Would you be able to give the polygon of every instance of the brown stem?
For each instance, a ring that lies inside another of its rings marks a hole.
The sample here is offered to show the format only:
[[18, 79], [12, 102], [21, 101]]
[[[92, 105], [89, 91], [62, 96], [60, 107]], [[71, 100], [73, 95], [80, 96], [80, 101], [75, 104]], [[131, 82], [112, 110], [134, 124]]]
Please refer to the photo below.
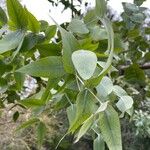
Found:
[[[120, 76], [121, 75], [123, 75], [125, 70], [126, 69], [131, 65], [123, 65], [119, 67]], [[144, 70], [150, 69], [150, 62], [146, 62], [148, 63], [144, 63], [143, 65], [139, 65], [140, 68]]]

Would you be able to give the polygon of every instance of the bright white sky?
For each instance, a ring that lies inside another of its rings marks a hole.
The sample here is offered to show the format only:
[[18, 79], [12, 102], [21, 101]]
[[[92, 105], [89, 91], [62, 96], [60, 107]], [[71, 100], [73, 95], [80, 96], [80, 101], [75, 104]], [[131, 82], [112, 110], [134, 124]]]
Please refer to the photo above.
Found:
[[[60, 23], [68, 21], [70, 21], [71, 17], [71, 13], [70, 10], [67, 10], [62, 13], [63, 7], [62, 5], [59, 5], [59, 7], [52, 7], [48, 0], [22, 0], [22, 4], [26, 6], [28, 9], [30, 11], [36, 16], [38, 20], [45, 20], [49, 22], [50, 23], [52, 23], [51, 18], [50, 20], [49, 14], [53, 17], [56, 22]], [[119, 13], [122, 11], [122, 6], [121, 2], [133, 2], [133, 0], [110, 0], [109, 3], [110, 6]], [[148, 1], [144, 2], [143, 6], [148, 7], [150, 8], [150, 0], [146, 0]], [[95, 5], [94, 2], [96, 1], [92, 0], [82, 0], [85, 1], [91, 2], [92, 7], [93, 6]], [[49, 12], [50, 9], [50, 14]]]

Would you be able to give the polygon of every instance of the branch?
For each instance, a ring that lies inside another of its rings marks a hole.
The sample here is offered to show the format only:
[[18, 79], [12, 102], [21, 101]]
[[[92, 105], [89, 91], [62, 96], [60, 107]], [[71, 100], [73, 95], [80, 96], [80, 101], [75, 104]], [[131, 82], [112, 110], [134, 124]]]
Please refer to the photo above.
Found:
[[[126, 69], [131, 65], [123, 65], [119, 67], [119, 74], [122, 75], [124, 74], [125, 69]], [[150, 62], [148, 62], [142, 65], [139, 65], [140, 69], [145, 70], [150, 69]]]
[[146, 63], [140, 66], [141, 69], [150, 69], [150, 62]]

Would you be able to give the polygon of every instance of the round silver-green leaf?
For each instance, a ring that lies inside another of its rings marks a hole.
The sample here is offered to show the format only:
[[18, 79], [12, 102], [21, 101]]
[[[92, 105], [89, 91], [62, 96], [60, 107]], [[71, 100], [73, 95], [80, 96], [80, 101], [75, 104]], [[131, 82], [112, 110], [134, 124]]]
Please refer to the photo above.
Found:
[[97, 64], [97, 58], [96, 54], [90, 51], [86, 50], [77, 50], [79, 51], [75, 51], [72, 55], [72, 60], [75, 68], [81, 77], [85, 80], [86, 80], [92, 77], [96, 68]]

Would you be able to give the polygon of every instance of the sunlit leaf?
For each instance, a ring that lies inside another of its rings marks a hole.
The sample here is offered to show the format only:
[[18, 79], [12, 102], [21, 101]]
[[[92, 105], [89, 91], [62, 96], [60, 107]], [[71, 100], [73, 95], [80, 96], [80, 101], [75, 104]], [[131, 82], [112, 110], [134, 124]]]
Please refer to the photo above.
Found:
[[78, 142], [81, 137], [87, 132], [93, 123], [94, 121], [94, 117], [92, 114], [91, 117], [90, 117], [85, 121], [83, 123], [82, 127], [81, 127], [77, 136], [77, 138], [75, 142]]
[[38, 99], [29, 99], [31, 98], [28, 99], [20, 100], [19, 103], [27, 107], [31, 107], [31, 108], [35, 107], [39, 107], [44, 105], [43, 101]]
[[97, 25], [95, 26], [90, 28], [90, 32], [91, 36], [94, 41], [98, 41], [106, 39], [108, 39], [107, 33], [105, 29], [100, 27]]
[[119, 97], [127, 95], [126, 91], [121, 87], [117, 85], [113, 86], [113, 92]]
[[105, 142], [106, 142], [108, 147], [109, 147], [109, 150], [122, 150], [121, 133], [119, 118], [117, 112], [112, 108], [114, 107], [108, 106], [106, 110], [105, 111], [100, 113], [99, 118], [99, 126], [103, 137]]
[[106, 75], [111, 67], [112, 59], [113, 59], [114, 45], [114, 34], [111, 23], [110, 22], [107, 18], [103, 18], [105, 19], [102, 19], [103, 23], [106, 28], [108, 37], [108, 50], [110, 50], [109, 56], [106, 63], [105, 68], [103, 68], [103, 69], [98, 76], [99, 77], [90, 78], [92, 79], [87, 80], [86, 85], [86, 86], [91, 87], [97, 86], [105, 75]]
[[18, 1], [19, 0], [7, 0], [7, 8], [9, 17], [13, 24], [13, 28], [21, 29], [25, 29], [27, 26], [28, 22], [27, 15], [25, 10], [22, 6]]
[[19, 90], [21, 90], [23, 86], [25, 79], [25, 75], [21, 73], [17, 72], [14, 73], [14, 79], [15, 77], [16, 84]]
[[129, 96], [121, 96], [119, 100], [116, 104], [117, 108], [122, 112], [124, 112], [131, 108], [133, 105], [133, 99]]
[[101, 103], [100, 107], [99, 107], [95, 113], [96, 114], [100, 114], [98, 113], [102, 112], [106, 110], [108, 105], [108, 100], [107, 102]]
[[96, 53], [90, 52], [92, 51], [82, 50], [77, 50], [79, 51], [75, 51], [72, 55], [72, 60], [75, 67], [75, 68], [81, 77], [85, 80], [89, 79], [93, 75], [97, 65], [97, 58], [95, 54]]
[[104, 77], [103, 78], [99, 84], [96, 88], [98, 93], [98, 95], [105, 97], [107, 96], [112, 92], [113, 88], [113, 84], [111, 80], [111, 79], [106, 76]]
[[95, 109], [95, 98], [88, 90], [84, 90], [80, 92], [77, 97], [76, 104], [76, 114], [75, 119], [73, 123], [70, 127], [69, 130], [70, 132], [74, 132], [79, 126], [81, 126], [86, 119], [91, 116], [92, 112], [93, 113]]
[[6, 35], [0, 40], [0, 54], [1, 54], [10, 50], [14, 49], [19, 46], [20, 43], [24, 36], [24, 32], [18, 31], [14, 32], [13, 32]]
[[76, 111], [76, 104], [72, 105], [67, 108], [67, 114], [70, 126], [72, 125], [75, 119]]
[[28, 17], [28, 26], [29, 30], [30, 30], [35, 33], [38, 33], [40, 30], [40, 24], [38, 20], [32, 15], [34, 14], [31, 14], [26, 8], [26, 13]]
[[57, 30], [57, 26], [55, 25], [50, 25], [52, 26], [48, 26], [45, 32], [46, 39], [49, 40], [55, 36]]
[[64, 67], [67, 73], [74, 73], [74, 68], [71, 58], [73, 52], [80, 49], [80, 46], [78, 41], [74, 36], [72, 33], [68, 32], [60, 26], [53, 20], [57, 26], [61, 34], [63, 47], [63, 61]]
[[69, 30], [75, 33], [84, 34], [90, 33], [89, 32], [89, 30], [88, 29], [82, 20], [74, 19], [70, 22], [70, 23], [68, 27]]
[[53, 56], [49, 56], [51, 57], [47, 57], [31, 63], [32, 64], [29, 64], [17, 70], [17, 72], [19, 72], [27, 74], [38, 77], [48, 77], [53, 78], [62, 77], [65, 73], [63, 68], [62, 61], [61, 57]]

